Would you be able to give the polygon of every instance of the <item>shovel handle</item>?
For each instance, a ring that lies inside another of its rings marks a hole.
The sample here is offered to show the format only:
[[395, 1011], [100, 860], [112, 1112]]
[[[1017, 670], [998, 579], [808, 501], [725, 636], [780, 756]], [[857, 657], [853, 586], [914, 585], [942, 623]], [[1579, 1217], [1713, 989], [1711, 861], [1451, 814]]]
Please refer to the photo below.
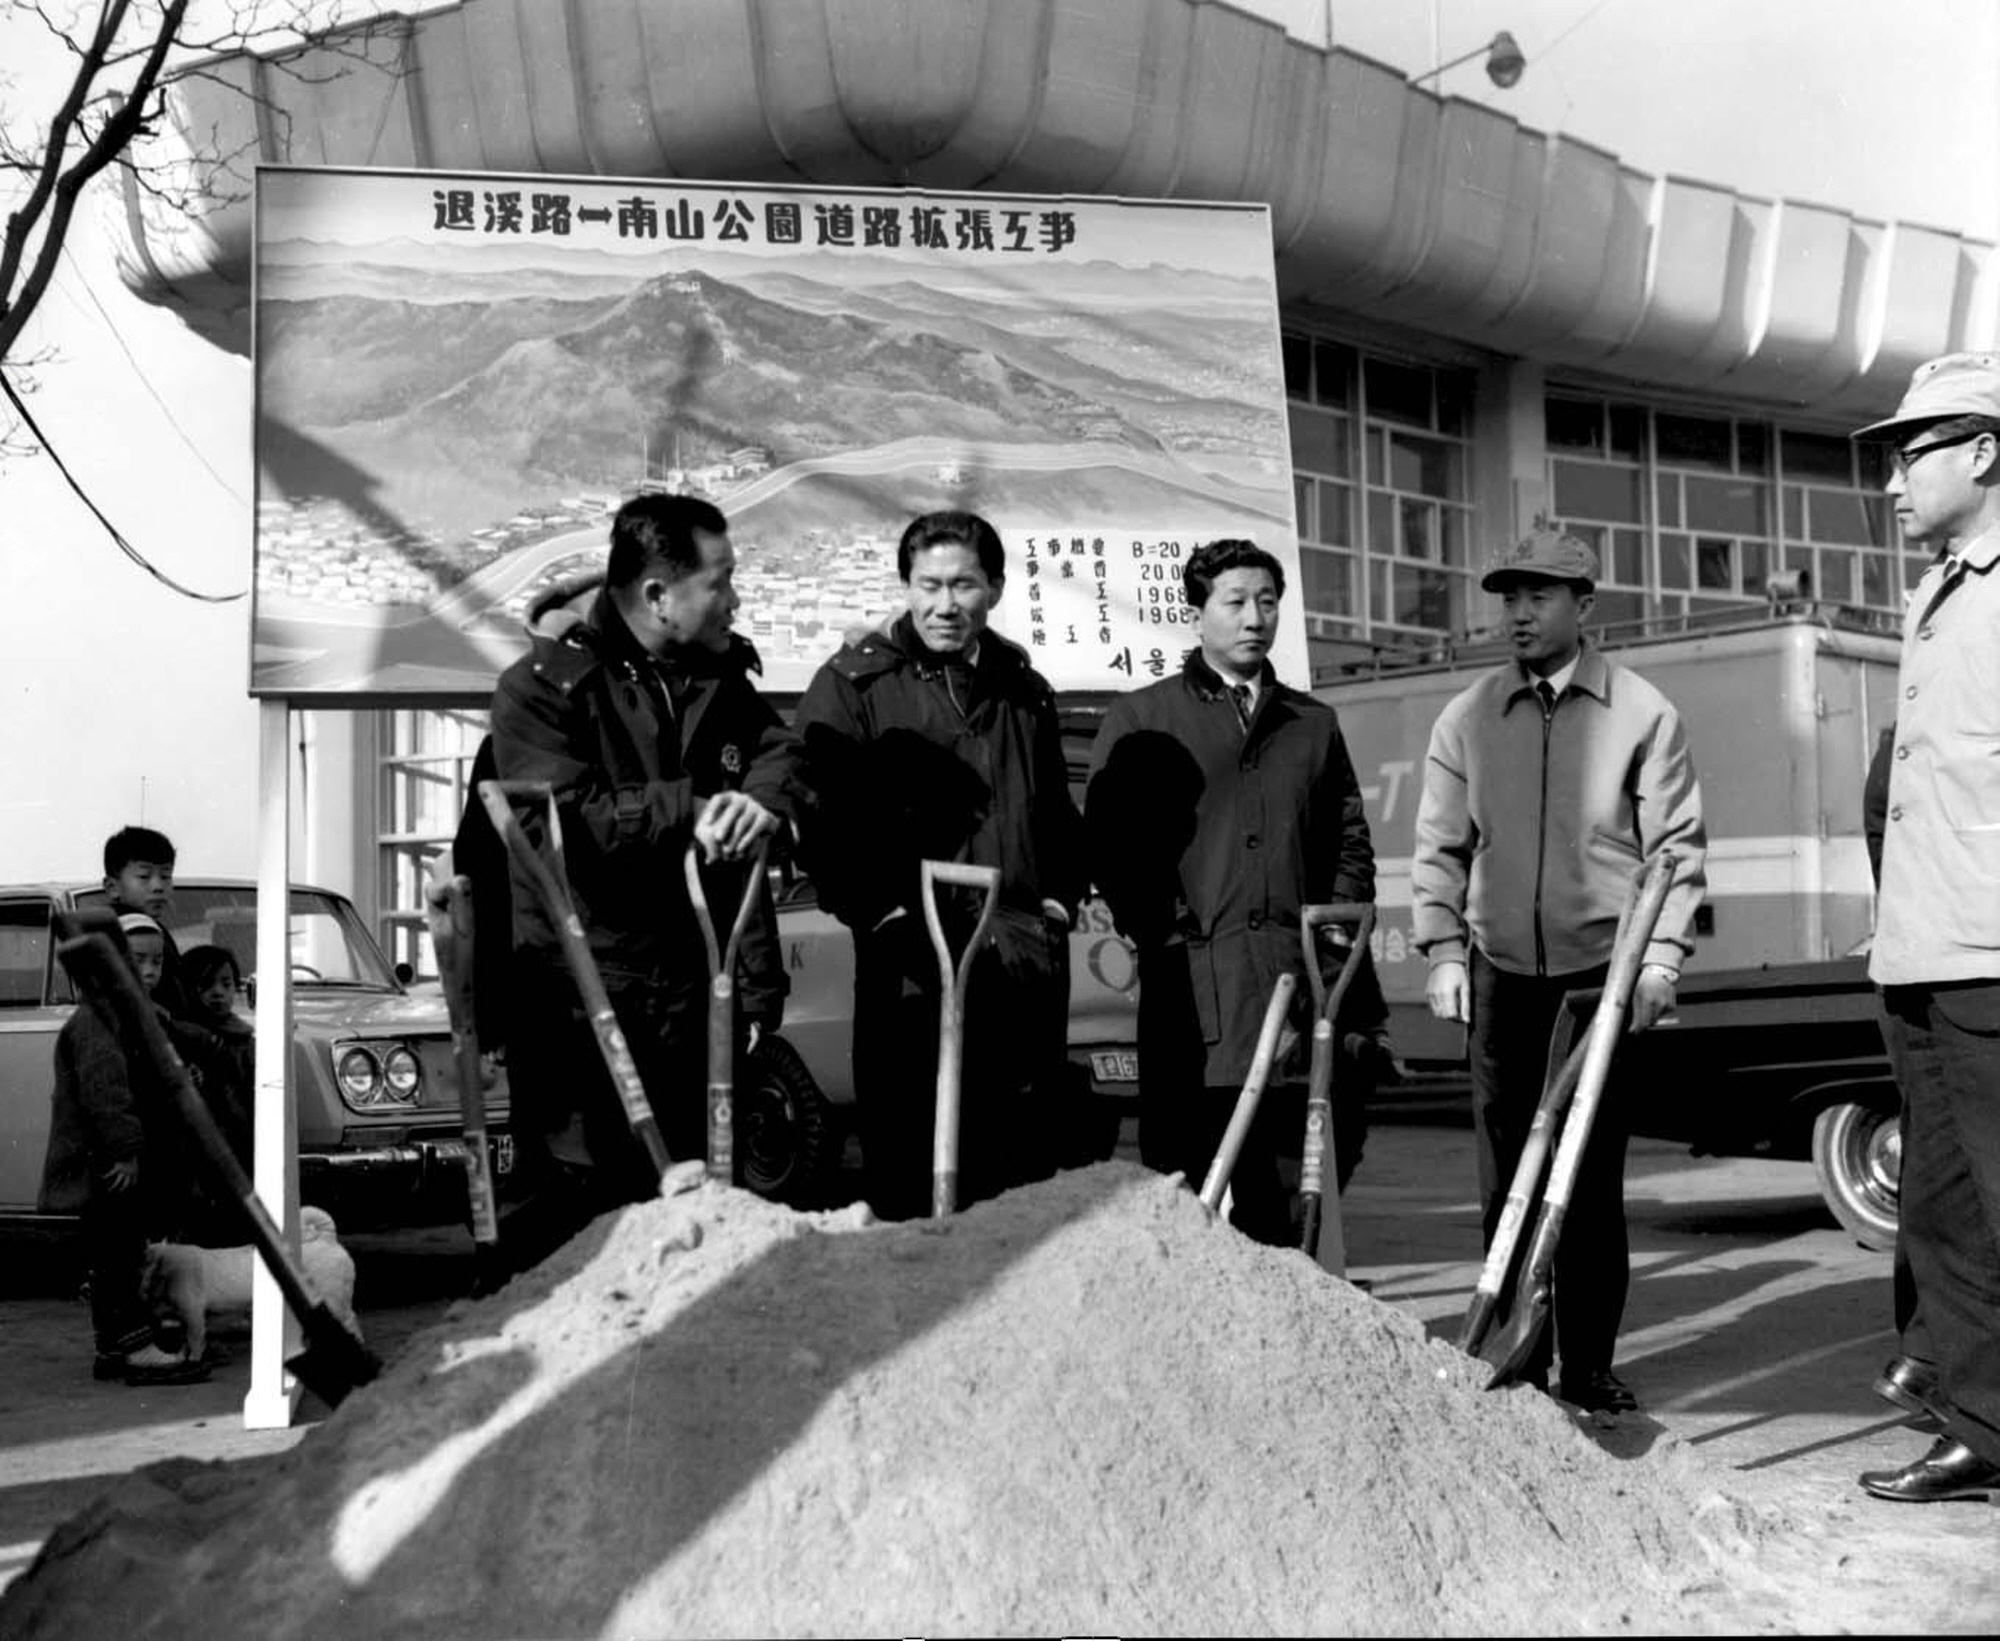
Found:
[[566, 885], [526, 837], [511, 801], [520, 796], [545, 805], [552, 839], [559, 821], [552, 785], [544, 781], [480, 781], [478, 793], [512, 860], [524, 870], [556, 929], [563, 955], [585, 1006], [594, 1035], [631, 1130], [645, 1150], [658, 1176], [664, 1176], [671, 1161], [628, 1043], [619, 1024]]
[[497, 1209], [488, 1149], [487, 1123], [475, 1016], [471, 957], [474, 940], [473, 909], [470, 879], [457, 874], [435, 885], [426, 911], [450, 1026], [465, 1143], [469, 1218], [475, 1243], [491, 1251], [499, 1243]]
[[[946, 1218], [956, 1211], [959, 1164], [964, 1002], [972, 964], [996, 908], [1000, 884], [998, 867], [924, 860], [919, 869], [925, 921], [939, 965], [941, 982], [932, 1186], [932, 1218]], [[938, 909], [936, 889], [939, 884], [984, 889], [981, 913], [954, 969]]]
[[[1302, 956], [1314, 1003], [1313, 1043], [1301, 1161], [1300, 1189], [1306, 1214], [1304, 1249], [1315, 1253], [1327, 1158], [1334, 1153], [1331, 1120], [1331, 1088], [1335, 1057], [1334, 1022], [1373, 931], [1376, 910], [1372, 903], [1326, 903], [1304, 905], [1300, 915]], [[1326, 987], [1321, 970], [1314, 933], [1322, 926], [1354, 923], [1355, 932], [1332, 988]]]
[[709, 1178], [726, 1183], [733, 1181], [733, 1089], [735, 1065], [735, 966], [741, 941], [763, 886], [770, 841], [767, 836], [759, 841], [750, 860], [737, 910], [725, 945], [720, 948], [702, 880], [700, 844], [690, 844], [683, 861], [690, 901], [701, 930], [710, 970], [710, 996], [707, 1026], [707, 1136], [706, 1171]]
[[[1366, 950], [1377, 918], [1374, 904], [1364, 903], [1315, 903], [1302, 906], [1300, 914], [1302, 956], [1312, 996], [1315, 1016], [1333, 1017], [1338, 1011], [1339, 1005], [1359, 966], [1361, 953]], [[1318, 928], [1353, 923], [1357, 927], [1330, 995], [1321, 971], [1314, 936]]]
[[1223, 1137], [1200, 1190], [1200, 1200], [1212, 1211], [1218, 1211], [1236, 1162], [1253, 1121], [1275, 1058], [1276, 1046], [1297, 985], [1297, 976], [1287, 971], [1278, 976], [1260, 1031], [1251, 1064]]

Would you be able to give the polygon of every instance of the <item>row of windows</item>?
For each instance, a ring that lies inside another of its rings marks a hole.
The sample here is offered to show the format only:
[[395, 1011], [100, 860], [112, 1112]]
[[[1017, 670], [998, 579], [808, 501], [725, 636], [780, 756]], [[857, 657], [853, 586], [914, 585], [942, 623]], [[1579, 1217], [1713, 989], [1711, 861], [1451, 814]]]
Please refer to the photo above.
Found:
[[[1546, 467], [1553, 519], [1594, 547], [1604, 568], [1596, 618], [1614, 623], [1764, 601], [1776, 575], [1802, 571], [1812, 596], [1894, 612], [1925, 556], [1900, 552], [1882, 487], [1887, 475], [1884, 451], [1843, 437], [1746, 418], [1701, 415], [1557, 392], [1545, 404]], [[1382, 359], [1336, 341], [1287, 332], [1284, 343], [1304, 605], [1309, 633], [1317, 640], [1420, 641], [1477, 630], [1490, 619], [1491, 605], [1475, 584], [1481, 551], [1471, 510], [1473, 383], [1471, 372]]]

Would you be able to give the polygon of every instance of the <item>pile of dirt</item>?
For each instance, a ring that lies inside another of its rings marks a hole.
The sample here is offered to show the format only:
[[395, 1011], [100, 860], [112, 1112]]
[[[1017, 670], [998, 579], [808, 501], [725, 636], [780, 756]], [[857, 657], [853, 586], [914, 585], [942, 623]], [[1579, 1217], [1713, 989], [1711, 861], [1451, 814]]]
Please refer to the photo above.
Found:
[[1689, 1631], [1796, 1625], [1760, 1594], [1755, 1556], [1786, 1524], [1724, 1493], [1683, 1448], [1612, 1460], [1534, 1391], [1486, 1392], [1478, 1365], [1296, 1254], [1260, 1249], [1211, 1218], [1187, 1191], [1131, 1165], [1108, 1163], [1013, 1193], [940, 1225], [867, 1226], [865, 1212], [804, 1216], [710, 1185], [608, 1218], [498, 1296], [457, 1310], [290, 1453], [252, 1466], [158, 1465], [62, 1528], [0, 1603], [0, 1629], [17, 1636], [987, 1633], [1280, 1633]]

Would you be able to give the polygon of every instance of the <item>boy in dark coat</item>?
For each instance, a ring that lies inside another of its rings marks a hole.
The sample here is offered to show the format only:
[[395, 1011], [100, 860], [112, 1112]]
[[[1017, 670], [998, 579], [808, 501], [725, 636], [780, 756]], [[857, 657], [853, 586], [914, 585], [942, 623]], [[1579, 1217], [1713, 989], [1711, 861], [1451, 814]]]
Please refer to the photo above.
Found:
[[[189, 1382], [207, 1377], [206, 1366], [156, 1329], [142, 1297], [146, 1243], [179, 1235], [187, 1181], [168, 1103], [171, 1097], [143, 1057], [128, 1057], [109, 1006], [86, 995], [57, 1037], [50, 1134], [39, 1200], [42, 1213], [79, 1214], [88, 1267], [97, 1378], [149, 1384]], [[120, 920], [120, 952], [149, 994], [161, 977], [165, 932], [146, 914], [128, 912]]]
[[[824, 906], [852, 930], [855, 946], [854, 1072], [869, 1202], [885, 1218], [917, 1217], [930, 1203], [941, 975], [926, 925], [919, 873], [923, 859], [998, 867], [1001, 883], [995, 922], [969, 976], [963, 1060], [960, 1201], [967, 1202], [1054, 1172], [1069, 990], [1068, 932], [1086, 885], [1079, 817], [1069, 793], [1053, 692], [1022, 651], [987, 628], [1005, 582], [1004, 548], [991, 524], [974, 514], [943, 511], [918, 517], [904, 530], [897, 552], [909, 608], [890, 628], [851, 640], [819, 669], [796, 717], [820, 808], [801, 845]], [[940, 911], [955, 965], [970, 932], [972, 893], [939, 889]]]
[[[682, 865], [691, 841], [703, 847], [706, 894], [720, 921], [732, 913], [744, 889], [743, 866], [760, 839], [775, 836], [801, 805], [794, 739], [750, 681], [759, 666], [749, 643], [732, 633], [734, 556], [722, 513], [697, 498], [648, 494], [626, 503], [614, 518], [604, 588], [543, 624], [530, 652], [501, 675], [492, 703], [492, 748], [500, 779], [550, 782], [558, 805], [569, 891], [672, 1157], [698, 1158], [705, 1154], [707, 959]], [[507, 1069], [519, 1131], [545, 1134], [557, 1159], [589, 1168], [600, 1200], [640, 1200], [657, 1190], [650, 1163], [631, 1135], [549, 917], [524, 872], [510, 876], [513, 949]], [[765, 888], [764, 914], [746, 937], [739, 970], [739, 1018], [745, 1029], [773, 1030], [782, 1007], [783, 977], [774, 960], [775, 924]], [[531, 841], [541, 839], [542, 812], [520, 810]]]
[[[1107, 711], [1094, 747], [1087, 805], [1095, 880], [1139, 958], [1140, 1150], [1147, 1165], [1201, 1183], [1227, 1126], [1279, 974], [1293, 972], [1308, 1003], [1292, 1017], [1301, 1026], [1311, 1015], [1299, 929], [1302, 905], [1373, 900], [1375, 867], [1359, 787], [1332, 707], [1279, 682], [1268, 660], [1285, 579], [1277, 559], [1248, 541], [1222, 540], [1197, 549], [1183, 569], [1186, 597], [1198, 613], [1200, 642], [1179, 674], [1117, 699]], [[1267, 1098], [1232, 1174], [1233, 1222], [1248, 1235], [1276, 1245], [1293, 1241], [1290, 1202], [1279, 1172], [1278, 1102]], [[1367, 1033], [1384, 1015], [1370, 969], [1337, 1030]], [[1348, 1108], [1345, 1147], [1336, 1127], [1336, 1161], [1356, 1144], [1351, 1078], [1335, 1102]], [[1340, 954], [1328, 947], [1322, 970], [1336, 972]]]

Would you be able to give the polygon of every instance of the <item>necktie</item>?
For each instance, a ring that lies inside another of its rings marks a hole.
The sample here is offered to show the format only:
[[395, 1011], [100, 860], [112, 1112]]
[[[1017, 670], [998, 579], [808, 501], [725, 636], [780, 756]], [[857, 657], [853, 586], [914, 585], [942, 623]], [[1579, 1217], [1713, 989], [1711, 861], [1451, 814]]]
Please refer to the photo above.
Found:
[[1240, 683], [1230, 686], [1230, 693], [1241, 727], [1247, 730], [1251, 721], [1252, 707], [1251, 691], [1249, 685]]
[[1556, 691], [1546, 679], [1538, 680], [1537, 689], [1545, 718], [1552, 716], [1558, 699]]

